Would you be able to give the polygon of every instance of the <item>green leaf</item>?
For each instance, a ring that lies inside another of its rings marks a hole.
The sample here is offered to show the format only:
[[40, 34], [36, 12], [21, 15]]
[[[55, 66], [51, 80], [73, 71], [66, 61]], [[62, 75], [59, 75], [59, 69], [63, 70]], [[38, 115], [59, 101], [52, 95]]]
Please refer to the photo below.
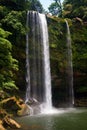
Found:
[[17, 86], [16, 86], [14, 81], [8, 81], [10, 82], [3, 83], [3, 87], [8, 90], [14, 90], [14, 89], [18, 90]]

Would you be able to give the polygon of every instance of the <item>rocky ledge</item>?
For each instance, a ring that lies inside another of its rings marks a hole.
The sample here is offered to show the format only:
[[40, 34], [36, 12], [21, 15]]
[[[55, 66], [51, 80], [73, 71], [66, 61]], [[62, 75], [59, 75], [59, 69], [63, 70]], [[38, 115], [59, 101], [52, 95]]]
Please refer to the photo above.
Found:
[[0, 130], [7, 130], [7, 128], [10, 128], [15, 129], [13, 128], [17, 129], [16, 128], [18, 129], [22, 127], [14, 120], [13, 120], [11, 115], [7, 113], [4, 109], [0, 109]]
[[29, 106], [26, 104], [25, 104], [23, 100], [19, 98], [16, 98], [15, 96], [13, 97], [12, 97], [5, 99], [0, 102], [0, 130], [7, 130], [9, 128], [14, 129], [18, 129], [22, 127], [12, 118], [15, 116], [22, 116], [29, 115], [30, 114], [29, 110]]

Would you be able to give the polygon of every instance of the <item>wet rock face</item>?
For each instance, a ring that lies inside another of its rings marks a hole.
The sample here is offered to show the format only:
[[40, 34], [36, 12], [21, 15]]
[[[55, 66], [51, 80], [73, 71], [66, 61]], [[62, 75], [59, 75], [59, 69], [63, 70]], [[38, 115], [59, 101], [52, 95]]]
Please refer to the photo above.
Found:
[[18, 110], [17, 113], [18, 116], [23, 116], [30, 115], [30, 110], [28, 105], [26, 104], [22, 104], [21, 106], [21, 110]]
[[41, 106], [40, 101], [39, 103], [36, 99], [32, 98], [30, 99], [25, 103], [28, 104], [29, 109], [30, 111], [30, 115], [34, 115], [40, 113], [41, 109], [40, 108], [40, 104]]
[[36, 99], [32, 98], [31, 98], [25, 103], [31, 106], [32, 105], [39, 105], [39, 103]]

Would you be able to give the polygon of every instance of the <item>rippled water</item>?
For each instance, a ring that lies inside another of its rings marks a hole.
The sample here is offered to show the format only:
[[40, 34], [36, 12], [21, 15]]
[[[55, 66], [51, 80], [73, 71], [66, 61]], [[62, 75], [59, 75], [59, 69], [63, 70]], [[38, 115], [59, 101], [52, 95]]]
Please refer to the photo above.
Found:
[[58, 109], [58, 111], [53, 114], [52, 113], [50, 114], [42, 115], [30, 116], [32, 117], [28, 116], [15, 119], [22, 125], [22, 126], [21, 130], [87, 130], [87, 109], [85, 108], [79, 108], [77, 109]]

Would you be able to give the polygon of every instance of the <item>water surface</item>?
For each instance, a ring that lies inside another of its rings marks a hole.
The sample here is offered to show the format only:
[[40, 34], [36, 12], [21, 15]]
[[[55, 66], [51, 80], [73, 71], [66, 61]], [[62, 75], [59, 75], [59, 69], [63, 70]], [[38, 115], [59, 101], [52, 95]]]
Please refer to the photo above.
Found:
[[85, 108], [79, 108], [77, 109], [68, 109], [64, 110], [66, 109], [58, 110], [58, 112], [54, 114], [51, 113], [51, 114], [42, 115], [30, 116], [28, 116], [15, 119], [22, 125], [22, 126], [21, 130], [87, 130], [87, 109]]

